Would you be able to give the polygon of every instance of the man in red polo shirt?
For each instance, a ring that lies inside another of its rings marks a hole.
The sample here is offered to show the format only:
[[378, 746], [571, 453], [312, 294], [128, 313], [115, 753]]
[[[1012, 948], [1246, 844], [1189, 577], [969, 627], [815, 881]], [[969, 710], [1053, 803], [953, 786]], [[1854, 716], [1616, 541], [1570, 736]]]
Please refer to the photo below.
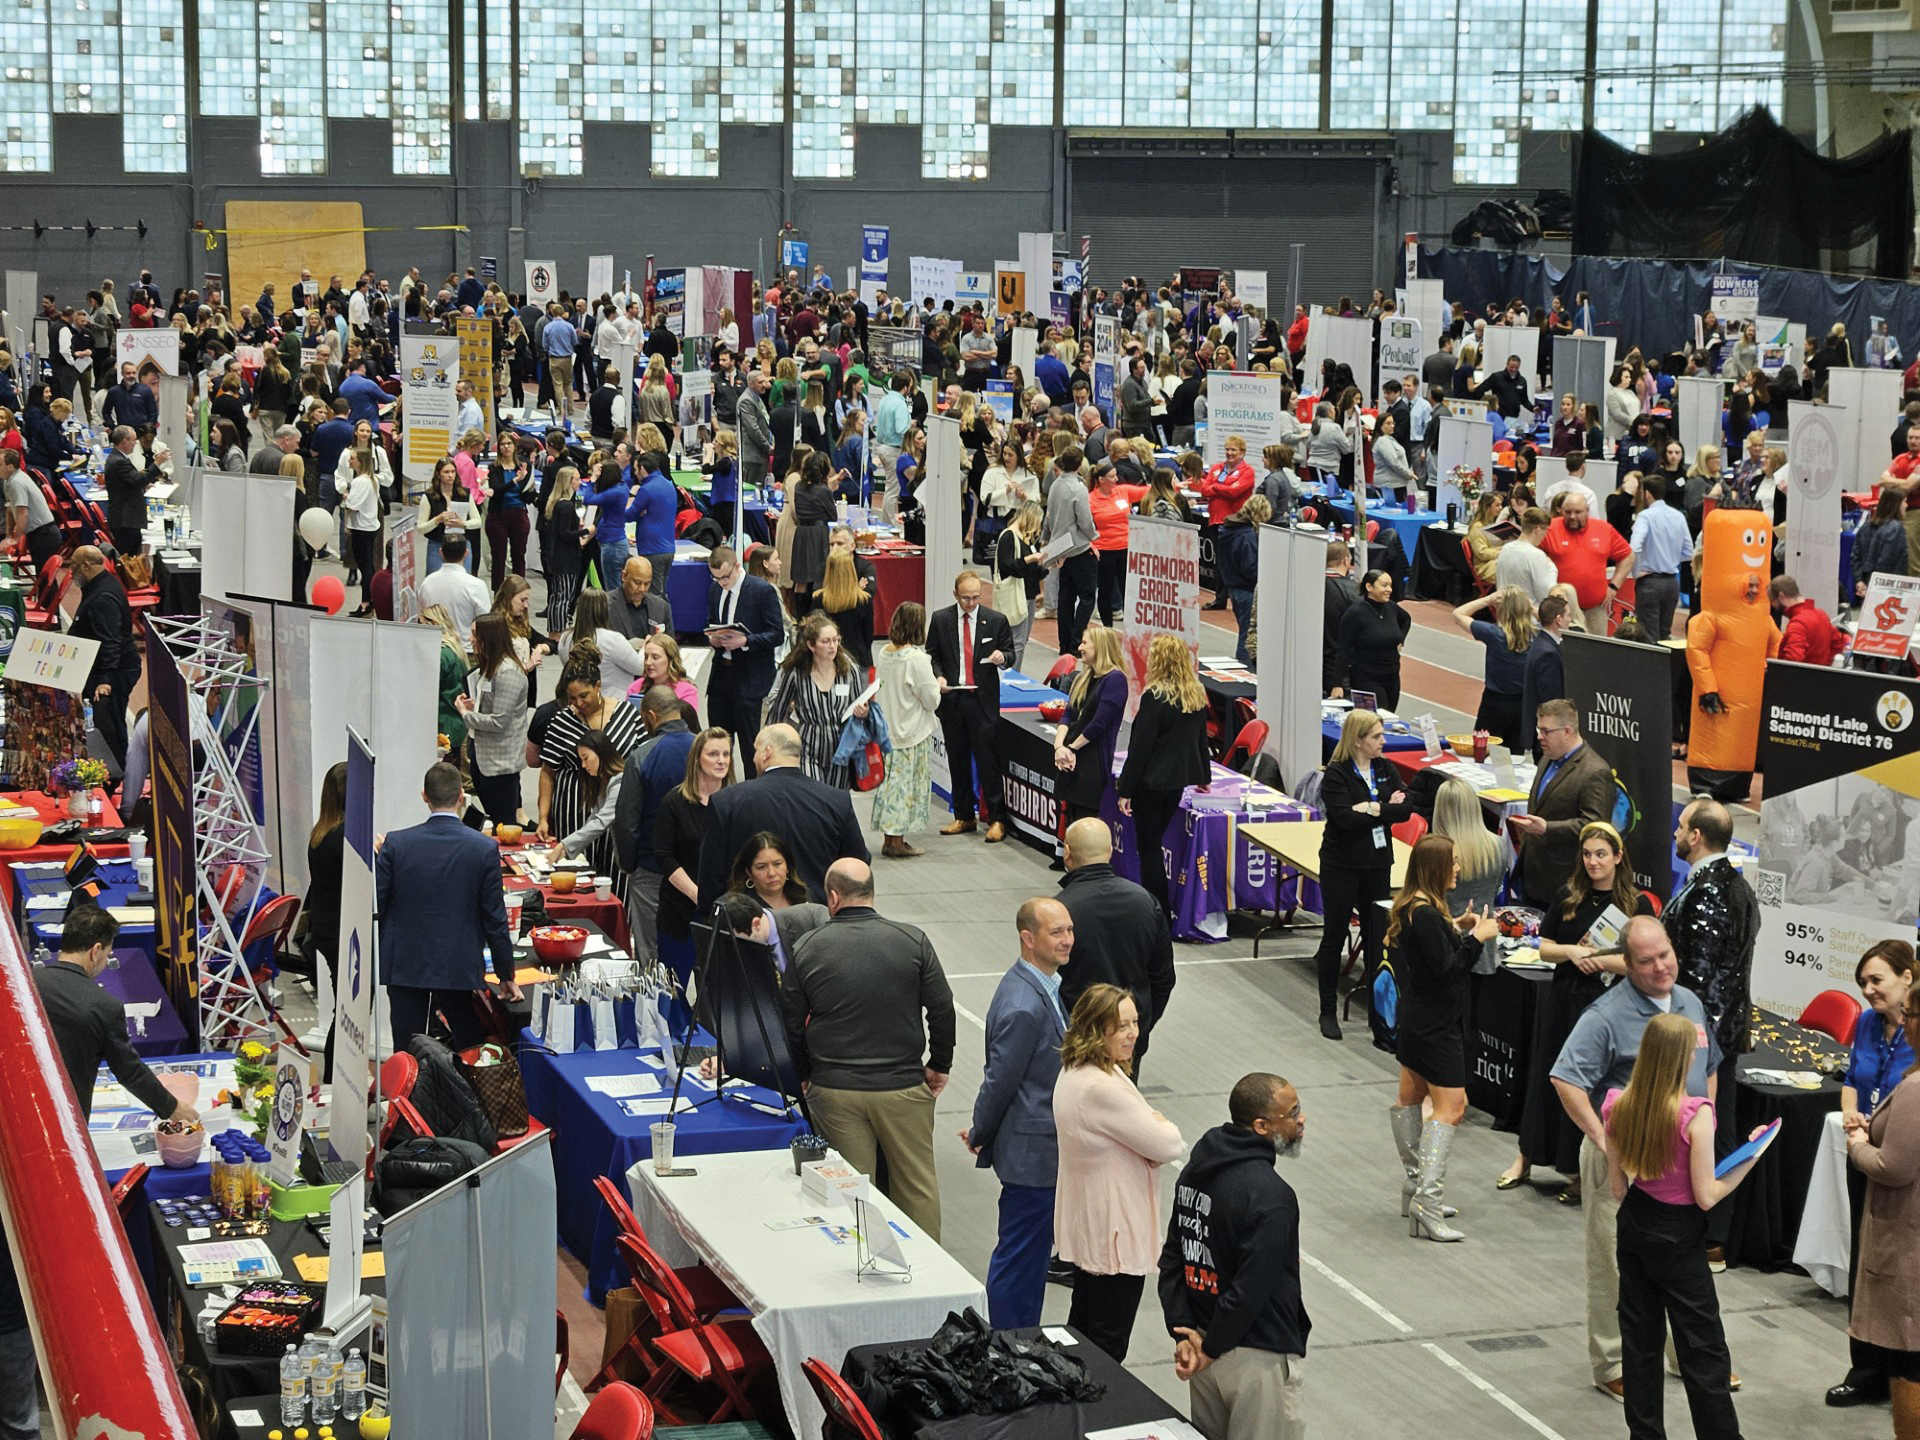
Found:
[[1566, 492], [1559, 515], [1551, 524], [1539, 547], [1554, 561], [1559, 581], [1573, 586], [1588, 634], [1607, 636], [1611, 598], [1625, 580], [1633, 559], [1630, 544], [1606, 520], [1590, 517], [1587, 497], [1581, 490]]
[[1783, 634], [1779, 654], [1780, 658], [1821, 666], [1830, 666], [1840, 647], [1839, 637], [1831, 620], [1812, 599], [1802, 596], [1798, 583], [1790, 576], [1781, 575], [1772, 579], [1769, 584], [1770, 604], [1774, 614], [1782, 623]]

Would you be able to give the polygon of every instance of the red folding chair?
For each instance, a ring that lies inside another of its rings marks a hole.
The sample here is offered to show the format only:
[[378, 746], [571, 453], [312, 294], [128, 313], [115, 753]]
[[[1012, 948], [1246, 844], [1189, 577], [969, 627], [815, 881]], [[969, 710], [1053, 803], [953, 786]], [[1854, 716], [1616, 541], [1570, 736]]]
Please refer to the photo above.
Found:
[[1820, 992], [1802, 1011], [1796, 1021], [1800, 1027], [1823, 1032], [1844, 1045], [1851, 1045], [1863, 1006], [1859, 999], [1845, 991], [1828, 990]]
[[1079, 658], [1075, 655], [1061, 655], [1048, 670], [1045, 677], [1045, 682], [1048, 686], [1057, 688], [1057, 682], [1069, 675], [1077, 666]]
[[140, 1188], [148, 1175], [150, 1167], [143, 1163], [136, 1163], [110, 1190], [110, 1199], [123, 1221], [127, 1221], [140, 1207]]
[[1390, 828], [1394, 838], [1411, 847], [1427, 834], [1429, 828], [1428, 821], [1417, 813]]
[[875, 1418], [850, 1384], [818, 1358], [810, 1358], [803, 1364], [803, 1372], [827, 1416], [822, 1440], [886, 1440]]
[[1240, 730], [1222, 758], [1222, 764], [1230, 769], [1244, 772], [1251, 763], [1252, 757], [1263, 749], [1269, 735], [1269, 727], [1266, 722], [1256, 719], [1248, 722]]
[[557, 1395], [561, 1388], [570, 1360], [570, 1326], [563, 1311], [556, 1310], [556, 1371], [555, 1390]]
[[[745, 1312], [745, 1304], [707, 1266], [676, 1267], [674, 1272], [693, 1299], [695, 1310], [703, 1322], [709, 1322], [725, 1312]], [[630, 1236], [644, 1244], [650, 1244], [643, 1228], [614, 1180], [606, 1176], [596, 1176], [592, 1183], [606, 1205], [620, 1234]]]
[[597, 1394], [571, 1434], [571, 1440], [650, 1440], [655, 1432], [655, 1408], [643, 1393], [628, 1384], [612, 1384]]
[[653, 1346], [683, 1377], [720, 1394], [720, 1403], [701, 1423], [712, 1425], [732, 1417], [751, 1422], [756, 1414], [746, 1389], [772, 1371], [772, 1357], [748, 1321], [701, 1323], [688, 1292], [674, 1273], [650, 1247], [630, 1236], [620, 1236], [616, 1242], [642, 1295], [663, 1308], [658, 1313], [663, 1333], [654, 1338]]
[[1472, 581], [1476, 596], [1483, 596], [1491, 592], [1496, 587], [1481, 580], [1475, 566], [1475, 560], [1469, 540], [1464, 538], [1460, 541], [1467, 572]]

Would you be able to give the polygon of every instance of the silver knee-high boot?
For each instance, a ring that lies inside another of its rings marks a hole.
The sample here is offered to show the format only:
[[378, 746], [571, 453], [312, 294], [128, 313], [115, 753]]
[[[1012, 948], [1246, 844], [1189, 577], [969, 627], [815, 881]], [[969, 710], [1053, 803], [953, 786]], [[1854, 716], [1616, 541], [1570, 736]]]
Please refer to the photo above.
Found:
[[[1390, 1106], [1389, 1113], [1391, 1128], [1404, 1172], [1401, 1211], [1403, 1217], [1409, 1216], [1420, 1168], [1419, 1154], [1422, 1106]], [[1458, 1213], [1454, 1207], [1441, 1205], [1442, 1218], [1451, 1218]]]
[[1446, 1224], [1445, 1208], [1441, 1202], [1445, 1171], [1456, 1128], [1437, 1121], [1428, 1121], [1421, 1131], [1415, 1194], [1411, 1207], [1410, 1235], [1443, 1242], [1455, 1242], [1466, 1238], [1462, 1232]]

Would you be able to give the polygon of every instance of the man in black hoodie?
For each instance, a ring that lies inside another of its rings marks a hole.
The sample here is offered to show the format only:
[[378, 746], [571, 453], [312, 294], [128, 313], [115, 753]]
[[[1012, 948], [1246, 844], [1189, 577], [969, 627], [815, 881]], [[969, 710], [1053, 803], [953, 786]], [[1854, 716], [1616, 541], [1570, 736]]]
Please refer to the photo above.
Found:
[[1209, 1440], [1298, 1440], [1306, 1434], [1300, 1368], [1310, 1327], [1300, 1292], [1299, 1205], [1294, 1191], [1274, 1170], [1278, 1153], [1298, 1154], [1305, 1123], [1296, 1090], [1281, 1077], [1256, 1071], [1237, 1082], [1229, 1097], [1229, 1122], [1203, 1134], [1176, 1183], [1175, 1202], [1159, 1264], [1159, 1292], [1168, 1332], [1175, 1338], [1176, 1376], [1190, 1383], [1193, 1425]]

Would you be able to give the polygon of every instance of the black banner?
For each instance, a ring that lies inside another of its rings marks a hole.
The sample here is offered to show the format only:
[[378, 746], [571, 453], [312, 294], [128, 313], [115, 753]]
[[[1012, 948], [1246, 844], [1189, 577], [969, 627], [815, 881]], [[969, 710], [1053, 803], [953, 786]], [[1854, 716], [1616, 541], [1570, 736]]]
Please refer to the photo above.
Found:
[[1576, 708], [1583, 738], [1611, 766], [1617, 792], [1611, 822], [1622, 835], [1637, 885], [1664, 904], [1672, 891], [1673, 769], [1670, 659], [1666, 648], [1569, 632], [1562, 641], [1566, 697]]
[[189, 1051], [200, 1050], [197, 942], [196, 846], [194, 833], [192, 731], [189, 690], [177, 663], [149, 625], [145, 638], [149, 705], [157, 947], [163, 983], [186, 1031]]

